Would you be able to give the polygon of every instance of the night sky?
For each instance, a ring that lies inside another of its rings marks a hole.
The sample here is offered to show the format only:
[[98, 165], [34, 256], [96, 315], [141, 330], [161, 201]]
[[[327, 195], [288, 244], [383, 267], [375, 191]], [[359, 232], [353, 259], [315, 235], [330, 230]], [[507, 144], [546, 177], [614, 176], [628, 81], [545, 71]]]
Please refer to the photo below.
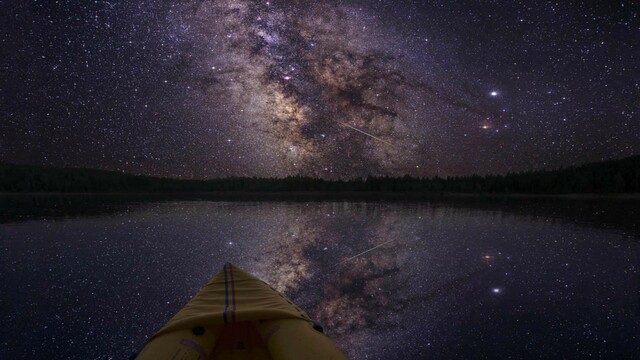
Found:
[[640, 5], [633, 1], [302, 1], [298, 0], [248, 1], [1, 1], [0, 104], [0, 160], [13, 163], [97, 168], [163, 176], [189, 177], [305, 175], [332, 178], [374, 175], [415, 176], [483, 174], [556, 167], [640, 154]]

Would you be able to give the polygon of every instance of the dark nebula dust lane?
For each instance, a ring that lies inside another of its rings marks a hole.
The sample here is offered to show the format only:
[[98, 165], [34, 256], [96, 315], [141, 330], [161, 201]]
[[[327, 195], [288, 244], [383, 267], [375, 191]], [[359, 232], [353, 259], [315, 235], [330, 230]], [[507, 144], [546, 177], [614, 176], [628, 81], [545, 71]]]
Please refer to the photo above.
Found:
[[640, 135], [640, 71], [638, 53], [640, 26], [637, 4], [541, 3], [536, 6], [499, 1], [480, 4], [474, 2], [274, 1], [156, 1], [71, 3], [8, 1], [3, 19], [2, 86], [0, 155], [4, 161], [59, 166], [84, 166], [156, 175], [188, 177], [305, 175], [331, 178], [376, 175], [458, 175], [546, 168], [638, 154]]

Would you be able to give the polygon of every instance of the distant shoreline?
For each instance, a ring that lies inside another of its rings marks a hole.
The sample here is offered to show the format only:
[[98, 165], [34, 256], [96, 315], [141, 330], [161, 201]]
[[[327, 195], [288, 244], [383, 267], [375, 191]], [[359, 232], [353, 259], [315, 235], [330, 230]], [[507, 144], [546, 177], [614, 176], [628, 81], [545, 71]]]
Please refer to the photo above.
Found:
[[500, 175], [449, 177], [413, 177], [406, 175], [401, 177], [369, 176], [365, 178], [339, 179], [330, 179], [296, 176], [280, 178], [237, 177], [196, 180], [151, 177], [93, 169], [55, 168], [0, 163], [0, 192], [9, 193], [102, 194], [106, 193], [123, 194], [161, 194], [166, 197], [181, 194], [216, 196], [307, 197], [369, 198], [374, 197], [396, 198], [470, 197], [559, 197], [632, 197], [640, 192], [640, 155], [628, 158], [547, 171], [538, 171]]
[[291, 199], [298, 198], [344, 200], [363, 199], [414, 200], [447, 199], [462, 199], [466, 198], [481, 199], [501, 199], [505, 198], [520, 199], [552, 198], [569, 199], [605, 199], [640, 200], [640, 193], [618, 193], [604, 194], [600, 193], [588, 194], [583, 193], [565, 194], [503, 193], [461, 193], [449, 192], [427, 193], [405, 192], [372, 192], [360, 191], [330, 192], [318, 191], [296, 192], [259, 192], [237, 191], [216, 191], [212, 192], [0, 192], [0, 197], [11, 196], [68, 196], [72, 197], [81, 196], [130, 197], [177, 198], [186, 198], [203, 197], [215, 199], [236, 199], [240, 200], [263, 199]]

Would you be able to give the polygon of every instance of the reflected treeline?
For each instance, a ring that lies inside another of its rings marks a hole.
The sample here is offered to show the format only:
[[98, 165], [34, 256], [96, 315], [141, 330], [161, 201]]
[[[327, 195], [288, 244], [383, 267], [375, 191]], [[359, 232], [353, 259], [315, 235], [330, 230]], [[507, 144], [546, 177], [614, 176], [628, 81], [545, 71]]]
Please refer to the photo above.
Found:
[[494, 211], [506, 216], [525, 216], [537, 218], [549, 219], [581, 225], [603, 228], [619, 229], [631, 234], [640, 234], [640, 224], [637, 220], [640, 216], [640, 201], [636, 199], [612, 198], [559, 198], [555, 197], [527, 198], [495, 197], [490, 199], [469, 197], [461, 201], [454, 199], [443, 199], [437, 202], [440, 206], [463, 211], [472, 209], [482, 211]]
[[339, 204], [358, 203], [364, 204], [369, 203], [413, 203], [415, 208], [420, 211], [431, 209], [445, 209], [449, 211], [466, 211], [473, 210], [498, 212], [508, 215], [540, 217], [601, 228], [614, 228], [637, 234], [640, 233], [640, 225], [637, 221], [640, 216], [640, 208], [638, 199], [612, 198], [502, 197], [470, 197], [446, 196], [427, 198], [414, 197], [356, 196], [345, 198], [330, 196], [263, 194], [259, 195], [241, 194], [192, 195], [186, 194], [143, 194], [118, 195], [106, 194], [94, 194], [92, 195], [0, 195], [0, 223], [19, 222], [30, 220], [76, 218], [92, 216], [105, 216], [125, 211], [131, 211], [148, 204], [180, 201], [253, 202], [323, 202]]
[[506, 193], [549, 194], [586, 193], [640, 193], [640, 155], [624, 159], [590, 164], [551, 171], [539, 171], [502, 175], [451, 177], [442, 178], [437, 176], [429, 178], [409, 177], [372, 177], [347, 180], [331, 180], [296, 176], [284, 178], [228, 178], [205, 180], [186, 180], [141, 176], [105, 171], [86, 169], [64, 169], [8, 164], [0, 164], [0, 192], [142, 192], [159, 193], [180, 192], [184, 193], [205, 192], [340, 192], [431, 193], [445, 192], [466, 193]]
[[[0, 223], [15, 223], [32, 220], [52, 219], [79, 218], [102, 216], [107, 216], [122, 212], [128, 212], [152, 199], [147, 196], [86, 195], [0, 195]], [[164, 197], [162, 201], [167, 201]]]

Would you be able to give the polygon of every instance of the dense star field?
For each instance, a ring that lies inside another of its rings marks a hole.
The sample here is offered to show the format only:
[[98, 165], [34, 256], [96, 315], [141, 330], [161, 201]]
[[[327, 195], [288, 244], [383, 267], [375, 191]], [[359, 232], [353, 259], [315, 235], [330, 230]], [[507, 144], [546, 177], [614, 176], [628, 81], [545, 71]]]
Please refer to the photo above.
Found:
[[183, 1], [2, 1], [2, 42], [0, 84], [0, 160], [7, 162], [97, 168], [153, 175], [188, 177], [309, 175], [329, 178], [373, 175], [414, 176], [482, 174], [555, 167], [640, 154], [640, 5], [633, 1], [303, 1], [299, 0], [249, 1]]

